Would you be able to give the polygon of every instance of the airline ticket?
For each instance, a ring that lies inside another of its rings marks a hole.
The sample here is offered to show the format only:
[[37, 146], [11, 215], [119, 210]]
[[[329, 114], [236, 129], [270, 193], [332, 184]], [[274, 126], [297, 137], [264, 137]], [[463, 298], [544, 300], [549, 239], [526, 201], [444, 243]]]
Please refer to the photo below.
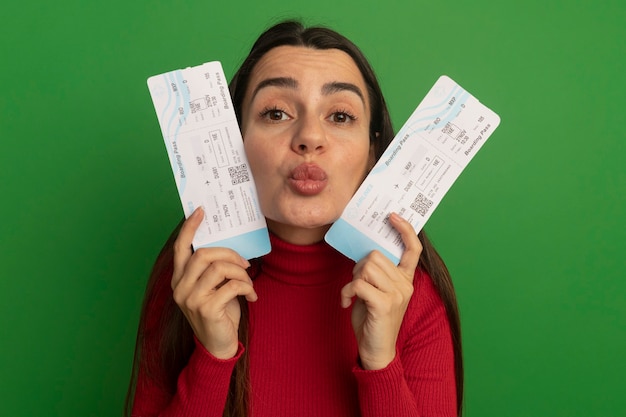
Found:
[[326, 241], [345, 255], [357, 261], [376, 248], [397, 264], [404, 250], [404, 245], [399, 234], [389, 223], [389, 214], [394, 211], [411, 223], [418, 234], [452, 184], [500, 123], [499, 116], [482, 104], [478, 100], [447, 76], [441, 76], [437, 81], [395, 137], [348, 204], [340, 218], [326, 234]]
[[270, 251], [269, 237], [265, 220], [260, 209], [254, 180], [251, 174], [224, 73], [220, 62], [214, 61], [197, 66], [150, 77], [147, 82], [159, 122], [185, 216], [189, 216], [199, 206], [203, 206], [205, 217], [193, 240], [193, 248], [222, 246], [234, 249], [243, 257], [248, 259], [260, 256]]

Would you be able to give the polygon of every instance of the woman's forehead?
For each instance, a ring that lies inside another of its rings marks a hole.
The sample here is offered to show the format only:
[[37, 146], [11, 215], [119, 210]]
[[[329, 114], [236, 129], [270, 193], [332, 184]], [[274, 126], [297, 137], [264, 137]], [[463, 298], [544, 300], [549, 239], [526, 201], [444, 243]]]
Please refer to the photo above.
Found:
[[338, 49], [317, 49], [300, 46], [279, 46], [268, 51], [255, 66], [251, 74], [246, 94], [247, 101], [253, 97], [260, 87], [270, 84], [294, 89], [305, 88], [312, 86], [322, 89], [334, 85], [354, 85], [361, 93], [362, 99], [368, 108], [367, 88], [363, 77], [358, 67], [350, 55]]
[[265, 78], [280, 77], [289, 77], [293, 78], [304, 77], [324, 79], [332, 79], [336, 81], [343, 81], [358, 82], [361, 86], [365, 84], [362, 74], [351, 56], [339, 49], [317, 49], [300, 46], [279, 46], [268, 51], [256, 64], [251, 74], [251, 85]]

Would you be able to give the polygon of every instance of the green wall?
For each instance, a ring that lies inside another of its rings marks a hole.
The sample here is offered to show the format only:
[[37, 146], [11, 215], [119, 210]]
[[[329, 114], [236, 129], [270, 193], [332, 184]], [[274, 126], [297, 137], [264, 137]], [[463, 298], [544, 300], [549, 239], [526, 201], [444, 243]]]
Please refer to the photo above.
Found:
[[378, 73], [398, 129], [440, 74], [449, 75], [502, 116], [501, 125], [446, 197], [426, 227], [453, 272], [462, 313], [466, 367], [466, 416], [625, 416], [626, 335], [625, 216], [626, 4], [621, 0], [492, 2], [486, 1], [303, 1], [299, 4], [273, 0], [254, 2], [111, 0], [104, 2], [34, 0], [30, 2], [4, 2], [0, 7], [0, 171], [2, 203], [0, 207], [0, 416], [119, 416], [130, 370], [138, 315], [145, 281], [157, 251], [182, 213], [145, 81], [151, 75], [212, 60], [221, 60], [229, 78], [258, 33], [277, 18], [295, 16], [337, 28], [363, 47]]

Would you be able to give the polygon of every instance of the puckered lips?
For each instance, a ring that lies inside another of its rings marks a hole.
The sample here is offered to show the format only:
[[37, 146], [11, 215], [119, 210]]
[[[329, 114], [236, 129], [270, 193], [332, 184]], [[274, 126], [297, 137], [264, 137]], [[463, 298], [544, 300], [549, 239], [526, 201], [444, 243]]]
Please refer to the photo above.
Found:
[[301, 195], [310, 196], [316, 195], [322, 192], [328, 183], [328, 179], [324, 170], [314, 163], [303, 163], [295, 168], [291, 173], [289, 179], [289, 183], [293, 191]]

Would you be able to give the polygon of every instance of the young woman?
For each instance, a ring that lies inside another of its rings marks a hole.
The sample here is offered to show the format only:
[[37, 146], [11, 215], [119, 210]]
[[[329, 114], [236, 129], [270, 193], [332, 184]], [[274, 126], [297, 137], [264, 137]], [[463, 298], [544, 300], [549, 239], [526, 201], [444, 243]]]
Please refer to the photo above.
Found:
[[176, 229], [158, 257], [148, 284], [138, 334], [134, 370], [127, 399], [127, 415], [149, 416], [458, 416], [461, 412], [463, 381], [459, 318], [453, 287], [446, 267], [423, 233], [416, 236], [410, 224], [393, 213], [389, 221], [400, 233], [406, 248], [397, 266], [375, 250], [356, 264], [327, 245], [322, 238], [394, 135], [389, 115], [374, 73], [358, 48], [337, 32], [317, 27], [306, 28], [296, 22], [283, 22], [262, 34], [229, 85], [252, 172], [256, 179], [261, 208], [267, 220], [272, 246], [270, 254], [248, 261], [228, 248], [208, 248], [191, 251], [191, 240], [205, 213], [200, 208]]

